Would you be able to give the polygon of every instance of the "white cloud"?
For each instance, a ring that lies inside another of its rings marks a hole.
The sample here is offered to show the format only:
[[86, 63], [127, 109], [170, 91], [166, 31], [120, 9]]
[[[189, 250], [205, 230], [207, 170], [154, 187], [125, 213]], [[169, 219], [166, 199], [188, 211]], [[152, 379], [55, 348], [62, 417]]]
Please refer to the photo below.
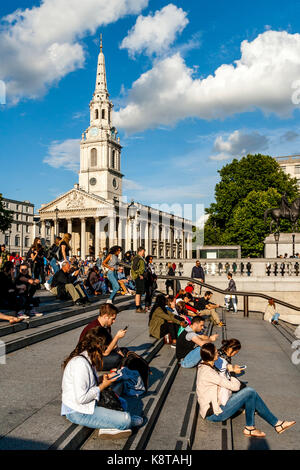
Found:
[[143, 186], [136, 182], [132, 180], [125, 178], [124, 177], [122, 181], [123, 185], [123, 189], [126, 190], [142, 190], [143, 188]]
[[211, 75], [201, 80], [193, 78], [194, 70], [187, 67], [180, 53], [156, 62], [151, 70], [141, 75], [133, 84], [128, 96], [128, 104], [114, 114], [115, 125], [129, 132], [136, 132], [162, 125], [170, 125], [188, 117], [197, 117], [201, 119], [223, 119], [228, 116], [238, 113], [249, 112], [259, 109], [266, 113], [275, 113], [282, 117], [287, 117], [295, 108], [292, 102], [292, 85], [300, 76], [300, 34], [290, 34], [284, 31], [278, 32], [269, 30], [261, 34], [251, 42], [243, 41], [241, 45], [241, 58], [231, 65], [223, 64]]
[[79, 170], [80, 160], [80, 140], [76, 139], [68, 139], [61, 142], [57, 141], [53, 141], [50, 146], [48, 150], [48, 155], [44, 158], [43, 162], [55, 168], [61, 168], [76, 172]]
[[[143, 202], [147, 201], [147, 204], [153, 204], [157, 203], [161, 204], [166, 203], [173, 203], [193, 200], [191, 199], [203, 198], [204, 196], [203, 192], [200, 189], [200, 183], [185, 185], [181, 184], [179, 188], [177, 185], [170, 186], [164, 185], [162, 190], [162, 186], [151, 186], [149, 187], [145, 185], [141, 186], [140, 184], [133, 181], [132, 180], [126, 180], [124, 188], [126, 191], [128, 196], [131, 197], [133, 190], [135, 193], [134, 197], [140, 201]], [[129, 181], [130, 183], [128, 186], [127, 182]]]
[[218, 136], [215, 141], [213, 149], [217, 154], [210, 157], [213, 160], [226, 160], [232, 156], [239, 157], [247, 154], [264, 150], [269, 147], [269, 139], [265, 136], [256, 131], [250, 133], [246, 133], [238, 130], [236, 130], [228, 136], [227, 140], [224, 139], [223, 136]]
[[44, 95], [48, 87], [58, 82], [62, 77], [84, 65], [85, 57], [84, 47], [78, 41], [88, 34], [94, 34], [99, 26], [111, 23], [128, 14], [138, 14], [148, 4], [148, 0], [86, 0], [43, 0], [39, 6], [15, 11], [1, 20], [0, 29], [0, 77], [6, 84], [7, 94], [11, 102], [16, 103], [24, 97], [35, 98]]
[[126, 48], [132, 56], [143, 51], [150, 56], [155, 53], [165, 52], [174, 41], [178, 33], [181, 33], [188, 23], [187, 14], [186, 12], [172, 4], [170, 4], [159, 10], [157, 10], [154, 15], [142, 16], [142, 15], [138, 17], [136, 23], [127, 36], [123, 40], [120, 47], [122, 49]]

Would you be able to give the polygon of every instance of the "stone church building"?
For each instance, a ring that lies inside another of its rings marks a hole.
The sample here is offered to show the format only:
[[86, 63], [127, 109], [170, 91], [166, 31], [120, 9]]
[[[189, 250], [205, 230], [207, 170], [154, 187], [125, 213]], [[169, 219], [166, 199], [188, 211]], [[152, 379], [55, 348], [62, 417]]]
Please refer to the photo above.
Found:
[[109, 98], [106, 77], [105, 60], [103, 52], [101, 39], [95, 90], [90, 105], [90, 124], [87, 130], [83, 132], [80, 147], [80, 160], [79, 183], [67, 192], [47, 204], [43, 204], [39, 211], [41, 224], [41, 237], [45, 238], [46, 228], [51, 232], [51, 244], [56, 234], [62, 235], [67, 232], [72, 234], [71, 246], [73, 255], [77, 255], [84, 259], [88, 256], [98, 256], [100, 252], [115, 244], [122, 246], [123, 250], [136, 250], [139, 245], [145, 246], [146, 254], [151, 254], [156, 258], [192, 258], [192, 221], [134, 202], [127, 203], [122, 199], [121, 146], [117, 131], [112, 125], [111, 118], [113, 105]]

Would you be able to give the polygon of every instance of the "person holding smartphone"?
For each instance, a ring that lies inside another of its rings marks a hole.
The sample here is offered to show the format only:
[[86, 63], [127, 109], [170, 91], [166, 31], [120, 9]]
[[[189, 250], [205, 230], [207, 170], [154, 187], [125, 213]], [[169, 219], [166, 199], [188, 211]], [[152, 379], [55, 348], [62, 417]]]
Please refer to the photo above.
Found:
[[113, 384], [118, 377], [111, 377], [107, 374], [104, 375], [100, 384], [97, 372], [102, 369], [102, 362], [104, 347], [104, 338], [95, 334], [91, 329], [88, 334], [78, 343], [76, 347], [66, 359], [63, 364], [62, 393], [62, 401], [61, 414], [74, 424], [80, 425], [95, 429], [99, 429], [99, 437], [105, 439], [110, 439], [127, 438], [132, 434], [131, 428], [143, 425], [143, 420], [140, 416], [131, 415], [127, 412], [110, 409], [99, 406], [101, 392]]

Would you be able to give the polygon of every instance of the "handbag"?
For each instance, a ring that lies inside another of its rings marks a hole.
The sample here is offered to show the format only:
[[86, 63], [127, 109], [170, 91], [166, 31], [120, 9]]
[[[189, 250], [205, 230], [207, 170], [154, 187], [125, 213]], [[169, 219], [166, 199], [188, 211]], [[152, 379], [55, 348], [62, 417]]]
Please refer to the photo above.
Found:
[[100, 398], [97, 403], [97, 406], [103, 407], [109, 409], [120, 411], [124, 411], [118, 396], [110, 387], [107, 388], [103, 390], [102, 390], [100, 394]]
[[[97, 406], [103, 407], [109, 409], [120, 411], [124, 411], [118, 396], [110, 387], [107, 387], [107, 388], [101, 391], [100, 394], [100, 399], [96, 402]], [[82, 354], [79, 355], [84, 358], [89, 364], [92, 370], [95, 380], [98, 385], [99, 381], [98, 377], [93, 368], [91, 365], [90, 361]]]

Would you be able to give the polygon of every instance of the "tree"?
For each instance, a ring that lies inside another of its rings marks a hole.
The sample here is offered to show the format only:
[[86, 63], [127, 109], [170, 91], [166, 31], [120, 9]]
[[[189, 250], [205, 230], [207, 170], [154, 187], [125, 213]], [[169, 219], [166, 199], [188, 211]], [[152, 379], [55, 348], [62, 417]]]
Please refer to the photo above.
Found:
[[13, 212], [8, 210], [4, 208], [2, 195], [0, 192], [0, 231], [4, 232], [10, 228], [13, 221]]
[[[221, 181], [216, 185], [215, 192], [216, 201], [205, 211], [209, 214], [209, 218], [205, 225], [205, 244], [220, 245], [227, 245], [240, 244], [242, 249], [242, 256], [263, 256], [264, 240], [269, 233], [269, 226], [264, 224], [264, 211], [271, 207], [279, 207], [282, 195], [285, 191], [290, 202], [298, 196], [297, 181], [284, 173], [275, 159], [271, 157], [259, 154], [246, 156], [239, 160], [235, 159], [220, 170]], [[281, 221], [281, 230], [291, 231], [291, 224], [286, 221]]]

